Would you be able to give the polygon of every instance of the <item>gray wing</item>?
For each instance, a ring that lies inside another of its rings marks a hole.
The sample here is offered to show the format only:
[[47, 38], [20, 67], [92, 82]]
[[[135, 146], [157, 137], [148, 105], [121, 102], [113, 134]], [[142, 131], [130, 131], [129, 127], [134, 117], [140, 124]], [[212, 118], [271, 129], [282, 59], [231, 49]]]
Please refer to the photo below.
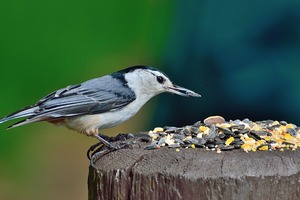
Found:
[[37, 103], [40, 109], [37, 113], [43, 113], [55, 118], [60, 117], [70, 116], [74, 116], [86, 114], [96, 114], [116, 110], [121, 108], [135, 100], [135, 96], [134, 92], [130, 89], [122, 85], [122, 83], [116, 80], [110, 76], [106, 76], [101, 78], [91, 80], [83, 83], [79, 85], [69, 86], [63, 89], [57, 91], [49, 95]]
[[11, 114], [3, 119], [3, 122], [11, 119], [23, 117], [28, 117], [27, 122], [40, 121], [50, 119], [62, 118], [90, 114], [97, 114], [120, 109], [135, 100], [136, 97], [133, 91], [129, 88], [124, 86], [125, 83], [109, 75], [90, 80], [80, 84], [66, 87], [50, 94], [36, 103], [36, 104]]

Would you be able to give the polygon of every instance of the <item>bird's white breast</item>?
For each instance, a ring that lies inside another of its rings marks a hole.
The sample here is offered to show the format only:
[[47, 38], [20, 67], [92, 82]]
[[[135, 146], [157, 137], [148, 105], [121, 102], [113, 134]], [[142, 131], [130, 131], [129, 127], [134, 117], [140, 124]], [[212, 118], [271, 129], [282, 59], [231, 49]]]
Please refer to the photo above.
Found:
[[151, 97], [141, 97], [136, 99], [132, 102], [124, 107], [118, 110], [103, 113], [99, 114], [87, 115], [69, 118], [65, 120], [64, 124], [69, 128], [85, 134], [90, 135], [98, 134], [98, 130], [101, 129], [110, 128], [120, 124], [126, 121], [136, 114], [140, 109]]

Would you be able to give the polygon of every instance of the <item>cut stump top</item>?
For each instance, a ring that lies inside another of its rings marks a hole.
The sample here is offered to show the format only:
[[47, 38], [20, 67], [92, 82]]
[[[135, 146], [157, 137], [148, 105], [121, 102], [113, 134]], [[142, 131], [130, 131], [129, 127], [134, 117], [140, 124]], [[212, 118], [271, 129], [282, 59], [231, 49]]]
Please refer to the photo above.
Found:
[[261, 151], [245, 153], [242, 149], [230, 151], [223, 151], [219, 154], [214, 151], [210, 151], [203, 149], [181, 149], [177, 152], [174, 148], [163, 147], [155, 150], [144, 150], [145, 143], [139, 142], [132, 148], [122, 149], [106, 154], [94, 163], [95, 169], [90, 166], [89, 181], [89, 199], [191, 199], [275, 199], [297, 199], [300, 195], [300, 151], [285, 150], [284, 152], [279, 151]]

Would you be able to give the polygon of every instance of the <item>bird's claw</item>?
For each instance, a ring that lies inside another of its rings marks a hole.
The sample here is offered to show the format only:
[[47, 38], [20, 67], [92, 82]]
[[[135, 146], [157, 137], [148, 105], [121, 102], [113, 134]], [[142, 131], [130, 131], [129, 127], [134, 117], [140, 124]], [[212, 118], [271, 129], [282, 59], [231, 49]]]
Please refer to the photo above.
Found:
[[95, 164], [97, 160], [98, 160], [103, 156], [110, 152], [110, 150], [106, 148], [100, 151], [99, 150], [98, 148], [97, 151], [98, 152], [93, 152], [91, 157], [89, 158], [90, 160], [90, 165], [95, 169], [96, 169]]

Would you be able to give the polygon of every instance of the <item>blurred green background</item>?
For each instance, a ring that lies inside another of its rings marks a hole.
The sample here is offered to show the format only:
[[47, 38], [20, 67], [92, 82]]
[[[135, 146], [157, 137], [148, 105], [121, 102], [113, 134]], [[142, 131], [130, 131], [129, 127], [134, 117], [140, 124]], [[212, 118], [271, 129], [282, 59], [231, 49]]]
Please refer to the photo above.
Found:
[[[1, 77], [0, 81], [2, 93], [1, 97], [0, 112], [1, 117], [18, 109], [34, 103], [40, 98], [57, 89], [96, 77], [102, 76], [132, 65], [141, 64], [158, 65], [170, 27], [171, 13], [173, 8], [169, 1], [124, 1], [120, 0], [112, 1], [80, 1], [76, 0], [68, 1], [39, 1], [35, 0], [23, 1], [14, 0], [12, 1], [1, 1], [0, 62]], [[86, 151], [96, 140], [65, 129], [44, 123], [38, 123], [6, 131], [6, 127], [11, 123], [0, 124], [0, 199], [87, 199], [87, 179], [89, 162], [86, 156]], [[116, 134], [120, 132], [135, 132], [146, 129], [144, 125], [150, 118], [146, 108], [128, 123], [117, 128], [105, 131], [106, 134]]]
[[[150, 101], [133, 119], [118, 127], [102, 132], [113, 136], [121, 132], [135, 132], [147, 130], [156, 126], [172, 125], [177, 126], [193, 123], [210, 115], [220, 114], [228, 120], [247, 117], [253, 120], [270, 119], [286, 120], [300, 125], [299, 114], [300, 110], [299, 78], [300, 68], [300, 0], [266, 0], [240, 1], [236, 0], [224, 1], [211, 0], [173, 1], [169, 0], [125, 1], [118, 0], [108, 3], [104, 1], [40, 1], [34, 0], [22, 1], [0, 1], [1, 12], [0, 51], [1, 96], [0, 111], [1, 118], [11, 112], [31, 104], [54, 90], [92, 78], [101, 76], [132, 65], [141, 64], [152, 65], [165, 71], [177, 84], [196, 91], [203, 95], [201, 99], [189, 99], [176, 96], [162, 95]], [[87, 179], [89, 162], [86, 157], [86, 150], [96, 142], [94, 138], [89, 138], [63, 128], [44, 123], [38, 123], [6, 131], [5, 129], [10, 123], [0, 124], [0, 199], [87, 199]]]

